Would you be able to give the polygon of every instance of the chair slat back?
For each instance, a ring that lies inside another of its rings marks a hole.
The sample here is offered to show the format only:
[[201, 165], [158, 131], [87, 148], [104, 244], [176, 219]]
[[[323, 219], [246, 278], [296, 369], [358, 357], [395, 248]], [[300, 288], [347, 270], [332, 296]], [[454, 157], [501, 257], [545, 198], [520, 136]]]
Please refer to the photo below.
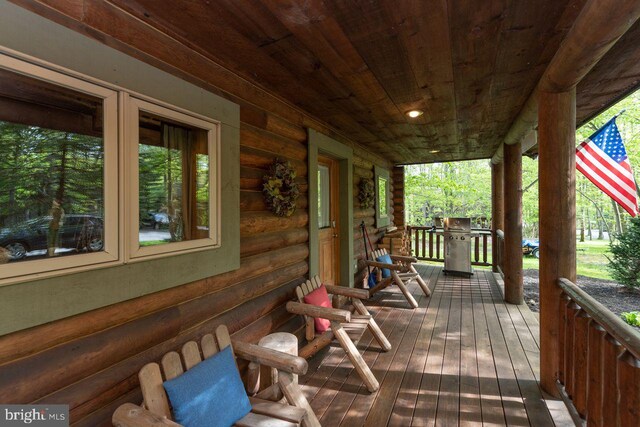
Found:
[[173, 351], [164, 355], [161, 361], [162, 370], [164, 374], [166, 380], [169, 380], [179, 376], [184, 372], [183, 366], [179, 355], [177, 352]]
[[201, 342], [201, 346], [204, 358], [208, 358], [216, 354], [219, 350], [218, 345], [216, 340], [212, 334], [207, 334], [202, 337]]
[[200, 354], [200, 350], [198, 344], [194, 341], [189, 341], [183, 345], [182, 350], [182, 355], [186, 370], [190, 369], [202, 361], [202, 358]]
[[142, 368], [138, 375], [140, 381], [141, 389], [143, 396], [145, 408], [154, 413], [172, 419], [170, 408], [167, 396], [163, 386], [163, 381], [159, 365], [156, 363], [149, 363]]
[[215, 337], [211, 334], [204, 335], [201, 341], [202, 355], [200, 351], [200, 347], [196, 341], [190, 341], [184, 344], [181, 350], [182, 360], [178, 353], [174, 351], [165, 354], [161, 360], [162, 370], [160, 365], [156, 363], [149, 363], [142, 368], [138, 375], [144, 402], [144, 407], [153, 413], [173, 419], [168, 398], [163, 386], [163, 381], [175, 378], [199, 363], [205, 358], [209, 358], [220, 350], [232, 345], [227, 327], [221, 324], [216, 330]]
[[[321, 283], [318, 275], [300, 285], [296, 289], [296, 296], [299, 303], [304, 303], [304, 297], [319, 287], [320, 287]], [[309, 342], [315, 338], [315, 327], [313, 317], [304, 315], [306, 328], [305, 330], [306, 338]]]
[[373, 261], [374, 261], [379, 257], [380, 257], [388, 253], [385, 247], [380, 249], [378, 249], [372, 252], [371, 259]]

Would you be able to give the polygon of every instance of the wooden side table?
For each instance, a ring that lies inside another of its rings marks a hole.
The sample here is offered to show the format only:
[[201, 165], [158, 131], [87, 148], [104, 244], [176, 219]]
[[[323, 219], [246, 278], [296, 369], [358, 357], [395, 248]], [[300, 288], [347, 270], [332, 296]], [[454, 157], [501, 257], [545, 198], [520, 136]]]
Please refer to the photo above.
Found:
[[[258, 343], [259, 346], [286, 353], [294, 356], [298, 356], [298, 340], [296, 336], [292, 334], [283, 332], [277, 332], [264, 336]], [[254, 394], [258, 392], [260, 387], [260, 373], [261, 369], [259, 364], [252, 362], [248, 366], [247, 387], [248, 394]], [[264, 386], [267, 387], [278, 382], [280, 376], [287, 376], [293, 383], [298, 384], [298, 375], [285, 372], [280, 372], [274, 368], [268, 368], [270, 371], [270, 383]]]

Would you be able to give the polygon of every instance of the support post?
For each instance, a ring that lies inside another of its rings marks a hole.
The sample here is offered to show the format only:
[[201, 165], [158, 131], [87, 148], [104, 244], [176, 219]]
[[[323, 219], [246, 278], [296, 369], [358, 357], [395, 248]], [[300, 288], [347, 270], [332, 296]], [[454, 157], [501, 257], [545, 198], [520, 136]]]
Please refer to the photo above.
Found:
[[498, 272], [498, 238], [496, 232], [499, 229], [504, 231], [504, 193], [503, 186], [504, 164], [505, 163], [501, 162], [496, 164], [492, 164], [492, 172], [491, 176], [492, 182], [492, 268], [494, 272]]
[[504, 146], [504, 234], [505, 238], [503, 262], [504, 266], [505, 301], [512, 304], [523, 304], [522, 251], [522, 167], [521, 144], [519, 143]]
[[540, 228], [540, 272], [539, 276], [540, 298], [540, 365], [541, 385], [544, 391], [554, 396], [559, 396], [556, 383], [561, 367], [559, 341], [560, 324], [563, 320], [561, 306], [561, 290], [558, 284], [558, 278], [563, 277], [575, 282], [576, 278], [576, 222], [575, 199], [575, 140], [576, 118], [575, 87], [565, 92], [555, 93], [541, 92], [539, 97], [538, 128], [539, 156], [539, 206]]

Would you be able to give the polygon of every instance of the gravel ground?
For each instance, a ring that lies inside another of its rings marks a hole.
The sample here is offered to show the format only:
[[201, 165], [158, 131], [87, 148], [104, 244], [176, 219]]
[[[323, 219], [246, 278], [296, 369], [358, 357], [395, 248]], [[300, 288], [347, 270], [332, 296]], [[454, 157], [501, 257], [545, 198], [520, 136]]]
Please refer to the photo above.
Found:
[[[613, 281], [582, 276], [578, 276], [578, 283], [582, 289], [608, 308], [615, 314], [619, 315], [623, 312], [634, 311], [640, 311], [640, 292], [636, 291], [629, 291], [624, 287]], [[524, 297], [531, 310], [535, 312], [539, 312], [539, 271], [531, 269], [523, 270], [524, 293]]]

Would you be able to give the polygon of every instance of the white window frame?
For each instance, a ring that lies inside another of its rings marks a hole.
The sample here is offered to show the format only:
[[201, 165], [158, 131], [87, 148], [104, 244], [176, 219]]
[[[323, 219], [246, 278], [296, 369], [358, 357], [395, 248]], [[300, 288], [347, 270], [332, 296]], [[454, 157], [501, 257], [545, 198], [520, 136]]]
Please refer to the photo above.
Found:
[[118, 191], [118, 152], [119, 140], [118, 111], [118, 91], [55, 71], [0, 53], [0, 68], [53, 84], [60, 87], [87, 94], [102, 99], [104, 112], [103, 119], [104, 179], [104, 250], [97, 252], [84, 254], [10, 263], [0, 265], [0, 285], [46, 276], [51, 276], [89, 269], [98, 265], [115, 264], [120, 262], [119, 230]]
[[[216, 121], [155, 101], [151, 102], [138, 97], [125, 95], [125, 112], [127, 116], [125, 128], [127, 135], [127, 155], [125, 161], [128, 165], [127, 170], [128, 211], [127, 220], [128, 249], [127, 254], [127, 261], [144, 260], [173, 254], [186, 253], [220, 247], [220, 224], [221, 218], [220, 203], [220, 123]], [[146, 112], [207, 131], [209, 166], [209, 233], [207, 237], [186, 241], [169, 243], [145, 247], [141, 247], [139, 242], [139, 114], [140, 110]]]

